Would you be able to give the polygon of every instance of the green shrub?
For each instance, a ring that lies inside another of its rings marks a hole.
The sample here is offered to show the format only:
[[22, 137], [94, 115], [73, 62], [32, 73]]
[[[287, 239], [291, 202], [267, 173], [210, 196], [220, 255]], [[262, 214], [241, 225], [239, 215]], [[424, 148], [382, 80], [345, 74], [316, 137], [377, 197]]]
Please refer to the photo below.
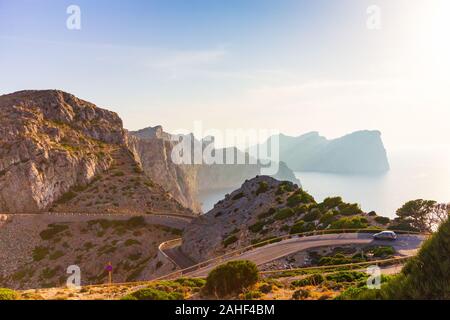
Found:
[[125, 175], [124, 172], [120, 171], [118, 171], [114, 173], [113, 176], [114, 177], [121, 177]]
[[72, 191], [69, 191], [65, 193], [57, 200], [56, 204], [64, 204], [68, 202], [77, 196], [77, 194], [76, 193]]
[[122, 300], [182, 300], [184, 299], [184, 295], [182, 293], [178, 292], [167, 292], [155, 289], [156, 288], [145, 288], [136, 291], [122, 298]]
[[287, 204], [289, 207], [293, 207], [297, 206], [297, 205], [302, 203], [303, 201], [302, 195], [298, 194], [295, 194], [287, 198]]
[[320, 212], [318, 209], [313, 209], [312, 211], [304, 215], [302, 218], [305, 222], [311, 222], [316, 220], [319, 219], [321, 213]]
[[56, 260], [61, 257], [64, 256], [64, 252], [60, 251], [57, 251], [53, 253], [49, 256], [50, 261], [51, 260]]
[[331, 211], [328, 211], [324, 214], [323, 214], [319, 221], [321, 223], [327, 225], [331, 224], [332, 222], [336, 220], [335, 216], [335, 212]]
[[202, 287], [205, 285], [206, 281], [205, 279], [197, 278], [179, 278], [173, 281], [180, 284], [180, 285], [189, 287], [193, 288], [197, 288]]
[[338, 282], [336, 283], [347, 282], [354, 282], [364, 280], [366, 280], [368, 276], [369, 275], [363, 272], [353, 271], [349, 271], [351, 272], [340, 272], [332, 274], [326, 276], [326, 280], [331, 281]]
[[393, 247], [389, 246], [381, 246], [374, 248], [370, 251], [373, 253], [374, 257], [388, 257], [393, 255], [394, 253], [395, 255], [395, 250]]
[[262, 182], [260, 182], [259, 185], [258, 190], [257, 188], [256, 195], [258, 196], [259, 194], [267, 192], [267, 191], [269, 188], [268, 183], [264, 181]]
[[69, 229], [70, 228], [66, 225], [51, 224], [47, 227], [49, 228], [45, 230], [40, 233], [40, 237], [44, 240], [49, 240], [53, 238], [58, 234]]
[[137, 216], [131, 218], [126, 221], [126, 226], [130, 228], [136, 228], [146, 226], [146, 222], [144, 217], [142, 216]]
[[0, 288], [0, 300], [17, 300], [19, 296], [15, 291], [10, 289], [4, 288]]
[[232, 261], [214, 268], [208, 275], [204, 289], [207, 294], [214, 295], [221, 297], [232, 294], [240, 293], [245, 289], [251, 287], [257, 283], [259, 276], [257, 266], [252, 262], [244, 260], [238, 260], [236, 261]]
[[340, 197], [326, 197], [321, 204], [324, 208], [328, 209], [332, 209], [337, 207], [343, 203], [342, 198]]
[[276, 209], [272, 208], [271, 208], [266, 212], [264, 212], [258, 215], [257, 218], [260, 219], [264, 219], [273, 215], [276, 211]]
[[265, 294], [269, 293], [273, 291], [273, 285], [269, 283], [264, 283], [260, 285], [258, 289], [259, 289], [259, 291]]
[[367, 219], [363, 217], [356, 216], [354, 217], [344, 217], [339, 219], [339, 220], [332, 222], [331, 227], [333, 229], [363, 229], [367, 227], [368, 223]]
[[291, 286], [296, 287], [301, 287], [313, 285], [318, 285], [322, 283], [325, 279], [321, 274], [314, 274], [303, 279], [295, 280], [291, 282]]
[[410, 225], [408, 222], [401, 221], [389, 226], [387, 229], [389, 230], [393, 230], [411, 232], [419, 232], [420, 230]]
[[338, 265], [352, 263], [353, 261], [352, 259], [344, 256], [345, 255], [339, 254], [334, 255], [336, 256], [329, 256], [321, 257], [318, 264], [321, 266], [336, 265]]
[[300, 205], [294, 208], [296, 215], [300, 215], [306, 213], [308, 210], [308, 206], [303, 204]]
[[233, 236], [230, 236], [223, 241], [224, 248], [225, 247], [227, 247], [232, 244], [236, 242], [238, 239], [235, 235], [231, 235]]
[[262, 293], [259, 291], [249, 291], [243, 294], [243, 299], [246, 300], [253, 300], [258, 299], [262, 297]]
[[263, 228], [265, 226], [266, 222], [262, 221], [260, 221], [256, 223], [250, 226], [249, 225], [249, 230], [254, 233], [256, 233], [260, 232]]
[[309, 291], [305, 289], [300, 289], [298, 290], [297, 290], [293, 293], [292, 298], [294, 300], [303, 300], [308, 298], [309, 296], [310, 298], [310, 291]]
[[301, 220], [299, 220], [292, 226], [290, 230], [290, 234], [294, 234], [303, 233], [307, 232], [312, 231], [315, 229], [315, 224], [313, 223], [305, 223], [305, 221]]
[[285, 208], [281, 209], [275, 214], [274, 219], [277, 220], [282, 220], [286, 219], [295, 215], [295, 212], [290, 208]]
[[360, 208], [358, 204], [353, 204], [343, 203], [338, 206], [340, 214], [347, 216], [362, 214], [363, 212]]
[[283, 181], [278, 187], [277, 192], [276, 190], [276, 195], [281, 195], [287, 192], [291, 192], [295, 190], [294, 184], [292, 182], [288, 181]]
[[137, 245], [141, 244], [140, 241], [133, 239], [127, 239], [124, 244], [124, 245], [128, 247], [128, 246]]
[[44, 259], [48, 254], [49, 253], [49, 249], [45, 247], [41, 247], [39, 246], [40, 247], [35, 247], [32, 254], [34, 262], [35, 261], [40, 261]]
[[387, 217], [378, 216], [373, 219], [378, 223], [384, 225], [388, 225], [386, 224], [390, 223], [390, 219]]

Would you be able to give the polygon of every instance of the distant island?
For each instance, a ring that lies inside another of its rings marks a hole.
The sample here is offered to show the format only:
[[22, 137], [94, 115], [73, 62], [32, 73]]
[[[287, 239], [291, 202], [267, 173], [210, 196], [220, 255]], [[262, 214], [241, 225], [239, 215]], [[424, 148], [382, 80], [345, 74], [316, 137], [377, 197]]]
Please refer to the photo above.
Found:
[[[381, 132], [365, 130], [355, 132], [336, 139], [329, 140], [321, 135], [317, 132], [311, 132], [297, 137], [293, 137], [282, 134], [278, 135], [280, 148], [280, 161], [286, 163], [288, 167], [294, 171], [304, 171], [349, 174], [374, 174], [387, 172], [390, 168], [386, 152], [381, 137]], [[257, 148], [268, 144], [275, 136], [271, 137], [262, 145], [253, 146], [252, 148]]]

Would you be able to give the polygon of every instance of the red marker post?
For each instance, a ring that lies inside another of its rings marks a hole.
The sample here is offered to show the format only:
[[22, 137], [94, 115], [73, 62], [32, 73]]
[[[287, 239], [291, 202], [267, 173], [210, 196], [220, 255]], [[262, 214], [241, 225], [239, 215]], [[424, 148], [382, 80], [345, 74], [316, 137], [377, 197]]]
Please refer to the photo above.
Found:
[[112, 283], [112, 273], [113, 269], [112, 264], [110, 261], [107, 266], [106, 265], [105, 269], [108, 273], [109, 284], [111, 285]]

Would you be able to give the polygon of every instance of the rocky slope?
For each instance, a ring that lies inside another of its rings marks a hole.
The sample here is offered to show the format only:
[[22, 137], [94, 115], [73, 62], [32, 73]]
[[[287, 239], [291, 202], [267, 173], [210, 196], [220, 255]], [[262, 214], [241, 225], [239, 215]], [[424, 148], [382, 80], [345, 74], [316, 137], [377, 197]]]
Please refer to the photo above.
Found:
[[388, 218], [378, 217], [373, 212], [369, 214], [362, 212], [358, 205], [346, 203], [339, 197], [326, 199], [321, 203], [317, 203], [313, 197], [293, 183], [286, 181], [281, 181], [265, 176], [259, 176], [244, 183], [241, 187], [225, 197], [222, 201], [218, 202], [212, 210], [200, 217], [186, 228], [183, 237], [182, 251], [186, 253], [199, 262], [223, 254], [232, 250], [290, 233], [298, 233], [321, 229], [364, 228], [368, 226], [388, 227], [391, 222]]
[[179, 237], [181, 230], [157, 224], [152, 215], [138, 216], [131, 217], [126, 215], [117, 216], [91, 217], [87, 215], [77, 216], [60, 217], [49, 214], [26, 216], [10, 215], [6, 223], [0, 227], [0, 287], [8, 287], [18, 289], [58, 287], [64, 286], [69, 275], [66, 271], [69, 266], [74, 265], [80, 267], [82, 285], [107, 283], [107, 275], [104, 269], [108, 262], [112, 263], [114, 270], [113, 281], [118, 282], [145, 280], [172, 271], [173, 265], [165, 259], [160, 258], [157, 253], [158, 246], [161, 242], [171, 240]]
[[[329, 140], [315, 132], [308, 133], [298, 137], [291, 137], [282, 134], [278, 136], [280, 148], [280, 159], [286, 163], [293, 171], [309, 171], [351, 174], [382, 173], [389, 170], [389, 165], [385, 149], [379, 131], [365, 131], [358, 131], [336, 139]], [[270, 140], [264, 143], [267, 144]], [[251, 148], [257, 148], [257, 146]]]
[[65, 92], [53, 90], [43, 91], [23, 91], [0, 96], [0, 211], [14, 213], [41, 212], [53, 209], [80, 211], [101, 210], [123, 212], [151, 212], [164, 210], [168, 212], [188, 212], [170, 195], [141, 170], [139, 159], [129, 151], [130, 139], [123, 128], [121, 120], [116, 113], [105, 110]]

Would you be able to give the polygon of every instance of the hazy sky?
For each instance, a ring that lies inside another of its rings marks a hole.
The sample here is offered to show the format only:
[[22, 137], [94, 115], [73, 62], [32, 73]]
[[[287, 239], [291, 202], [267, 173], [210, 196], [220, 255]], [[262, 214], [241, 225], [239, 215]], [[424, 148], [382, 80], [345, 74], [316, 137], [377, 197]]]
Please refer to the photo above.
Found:
[[[181, 128], [191, 129], [194, 120], [202, 120], [206, 128], [274, 128], [292, 136], [315, 130], [329, 137], [336, 137], [359, 129], [379, 129], [387, 146], [392, 149], [411, 145], [424, 148], [430, 144], [449, 147], [450, 127], [450, 50], [448, 36], [450, 29], [450, 1], [446, 0], [308, 0], [162, 0], [158, 1], [0, 0], [0, 94], [26, 89], [61, 89], [119, 113], [128, 129], [133, 129], [162, 124], [168, 132]], [[66, 29], [66, 7], [76, 3], [81, 9], [81, 30]], [[381, 8], [381, 30], [367, 29], [367, 7], [374, 4]]]

